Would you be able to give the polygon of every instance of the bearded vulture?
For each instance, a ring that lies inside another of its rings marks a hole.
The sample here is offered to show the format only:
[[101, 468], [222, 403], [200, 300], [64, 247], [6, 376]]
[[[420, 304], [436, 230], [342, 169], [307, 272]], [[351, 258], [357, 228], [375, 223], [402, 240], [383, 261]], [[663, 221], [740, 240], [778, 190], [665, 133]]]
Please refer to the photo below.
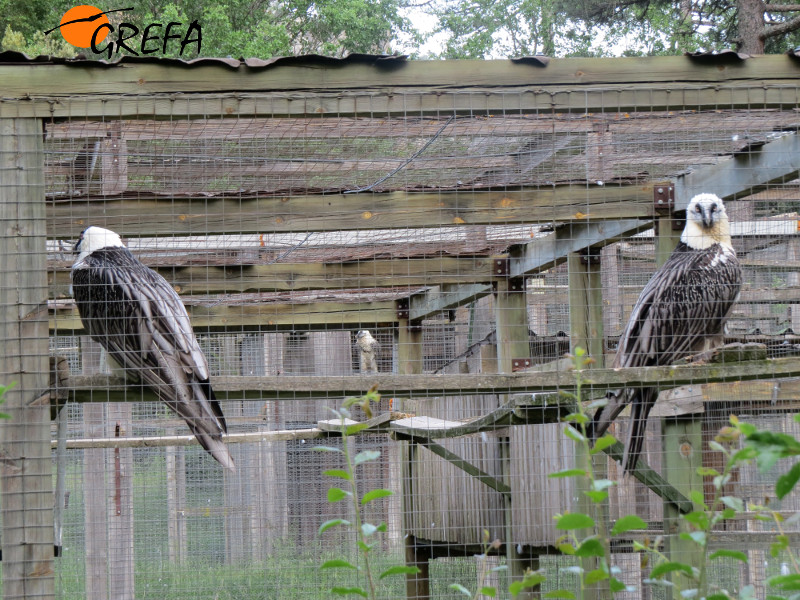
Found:
[[[714, 194], [699, 194], [692, 199], [687, 208], [686, 224], [679, 243], [663, 266], [656, 271], [638, 298], [621, 338], [613, 364], [613, 368], [671, 365], [681, 359], [696, 353], [707, 352], [723, 343], [724, 325], [739, 294], [742, 281], [742, 271], [731, 242], [730, 226], [723, 202]], [[601, 437], [627, 404], [631, 405], [630, 425], [622, 462], [624, 471], [629, 472], [634, 468], [641, 453], [648, 415], [657, 398], [657, 388], [626, 388], [607, 393], [607, 405], [598, 409], [587, 431], [593, 440]]]
[[235, 471], [233, 459], [220, 437], [227, 431], [225, 419], [210, 384], [208, 363], [194, 335], [187, 312], [177, 293], [162, 276], [144, 265], [124, 246], [119, 235], [107, 229], [91, 226], [84, 230], [75, 246], [76, 258], [71, 271], [73, 293], [82, 322], [92, 339], [104, 347], [112, 363], [123, 369], [126, 377], [144, 381], [170, 409], [183, 418], [202, 446], [224, 467]]
[[357, 332], [355, 345], [359, 352], [360, 358], [360, 369], [362, 373], [378, 373], [378, 368], [375, 353], [380, 346], [379, 342], [372, 336], [368, 330], [362, 330]]

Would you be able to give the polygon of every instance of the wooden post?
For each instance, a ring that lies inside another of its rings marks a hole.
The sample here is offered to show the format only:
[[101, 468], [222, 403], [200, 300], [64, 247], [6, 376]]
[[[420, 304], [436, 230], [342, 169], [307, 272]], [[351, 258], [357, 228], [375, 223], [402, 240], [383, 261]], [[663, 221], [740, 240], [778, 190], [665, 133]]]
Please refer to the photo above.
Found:
[[[702, 423], [700, 419], [676, 419], [662, 420], [664, 458], [663, 459], [664, 476], [676, 489], [689, 498], [692, 491], [703, 492], [703, 479], [697, 472], [698, 467], [702, 466]], [[702, 552], [694, 542], [679, 539], [679, 534], [690, 529], [679, 518], [680, 513], [671, 502], [663, 502], [664, 518], [665, 553], [672, 560], [688, 564], [699, 568], [703, 559]], [[677, 587], [668, 588], [668, 597], [679, 600], [681, 596]]]
[[38, 119], [0, 119], [0, 281], [0, 384], [17, 384], [6, 395], [2, 411], [11, 417], [0, 422], [0, 440], [5, 458], [0, 469], [0, 488], [2, 495], [2, 586], [4, 599], [29, 598], [46, 599], [54, 597], [53, 557], [54, 553], [53, 480], [50, 438], [49, 349], [46, 303], [47, 289], [45, 226], [44, 165], [42, 125]]
[[[187, 555], [187, 546], [188, 542], [184, 514], [186, 503], [186, 481], [184, 448], [168, 445], [165, 449], [165, 461], [167, 476], [167, 490], [168, 524], [167, 528], [168, 544], [168, 556], [171, 563], [178, 563], [183, 562]], [[170, 429], [164, 432], [168, 435], [174, 435], [174, 430]]]
[[[495, 316], [497, 336], [497, 371], [501, 373], [509, 373], [513, 371], [516, 363], [520, 367], [525, 366], [521, 361], [530, 357], [530, 337], [529, 333], [525, 281], [521, 279], [500, 279], [497, 283], [495, 302]], [[526, 556], [518, 552], [518, 545], [514, 538], [513, 513], [511, 503], [504, 495], [505, 531], [505, 546], [511, 581], [523, 579], [527, 567], [536, 570], [539, 566], [538, 556]], [[500, 459], [503, 464], [502, 470], [504, 482], [511, 487], [509, 478], [510, 466], [510, 438], [499, 438], [500, 448]], [[539, 589], [524, 590], [518, 597], [524, 599], [539, 597]]]
[[660, 217], [656, 222], [656, 262], [659, 267], [665, 263], [680, 240], [681, 231], [673, 229], [674, 218], [669, 215]]
[[[133, 448], [115, 448], [100, 451], [107, 455], [107, 468], [110, 474], [110, 492], [107, 496], [108, 526], [108, 555], [106, 559], [109, 576], [109, 594], [113, 600], [133, 600], [135, 596], [134, 522], [133, 507]], [[106, 407], [106, 437], [127, 437], [130, 433], [132, 425], [132, 403], [109, 403]]]
[[[417, 458], [418, 444], [410, 442], [402, 442], [403, 471], [402, 480], [402, 526], [405, 542], [405, 558], [407, 566], [416, 566], [421, 572], [406, 577], [406, 595], [408, 600], [427, 600], [430, 596], [430, 580], [429, 567], [430, 553], [417, 547], [416, 539], [411, 530], [411, 523], [409, 516], [414, 508], [414, 495], [416, 491], [414, 485], [414, 465]], [[421, 326], [411, 322], [407, 319], [399, 319], [397, 331], [397, 366], [400, 374], [421, 374], [423, 365], [423, 342]], [[397, 411], [403, 407], [395, 407]]]
[[[127, 600], [135, 597], [134, 578], [133, 465], [133, 448], [97, 448], [84, 450], [84, 488], [92, 491], [84, 497], [85, 541], [86, 597], [90, 600], [122, 599]], [[105, 438], [124, 437], [130, 432], [132, 408], [130, 403], [118, 403], [100, 404], [95, 403], [84, 406], [84, 426], [88, 436]]]
[[[587, 366], [601, 368], [604, 364], [603, 296], [602, 289], [600, 251], [571, 252], [568, 257], [569, 308], [570, 320], [570, 350], [573, 354], [578, 347], [583, 348], [596, 363]], [[583, 492], [588, 490], [586, 480], [579, 480], [577, 487], [577, 508], [579, 512], [591, 515], [597, 520], [603, 519], [608, 523], [608, 503], [598, 506], [592, 503]], [[600, 582], [586, 588], [583, 600], [591, 600], [608, 595], [608, 582]], [[591, 462], [597, 478], [606, 478], [607, 463], [605, 457], [595, 457]], [[581, 446], [576, 445], [575, 465], [579, 468], [584, 468], [587, 458]], [[597, 568], [597, 558], [582, 558], [582, 565], [586, 573]], [[590, 531], [584, 531], [583, 536], [590, 535]]]
[[570, 350], [574, 353], [576, 347], [582, 347], [596, 362], [594, 366], [602, 368], [604, 364], [604, 346], [603, 301], [600, 258], [599, 250], [595, 253], [569, 253], [568, 260], [569, 302], [570, 320]]

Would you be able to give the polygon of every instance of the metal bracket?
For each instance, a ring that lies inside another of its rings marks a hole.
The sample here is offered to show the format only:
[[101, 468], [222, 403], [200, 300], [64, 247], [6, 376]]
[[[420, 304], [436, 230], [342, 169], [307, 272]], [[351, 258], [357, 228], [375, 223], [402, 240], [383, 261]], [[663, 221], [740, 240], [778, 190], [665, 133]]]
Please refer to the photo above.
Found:
[[508, 287], [509, 291], [516, 292], [524, 292], [526, 288], [526, 281], [524, 277], [517, 277], [508, 279]]
[[674, 196], [675, 190], [674, 185], [658, 185], [653, 188], [654, 192], [654, 212], [659, 215], [666, 215], [671, 214], [674, 209]]
[[492, 275], [496, 277], [507, 277], [510, 272], [510, 259], [506, 257], [502, 258], [497, 258], [493, 260], [493, 264]]
[[600, 250], [589, 247], [583, 249], [579, 251], [580, 261], [582, 265], [600, 265], [601, 261], [601, 257]]
[[532, 366], [532, 362], [530, 358], [520, 358], [518, 359], [512, 359], [512, 372], [516, 372], [519, 371], [524, 370]]
[[396, 312], [398, 320], [405, 320], [409, 319], [410, 315], [410, 302], [408, 298], [401, 298], [396, 301]]

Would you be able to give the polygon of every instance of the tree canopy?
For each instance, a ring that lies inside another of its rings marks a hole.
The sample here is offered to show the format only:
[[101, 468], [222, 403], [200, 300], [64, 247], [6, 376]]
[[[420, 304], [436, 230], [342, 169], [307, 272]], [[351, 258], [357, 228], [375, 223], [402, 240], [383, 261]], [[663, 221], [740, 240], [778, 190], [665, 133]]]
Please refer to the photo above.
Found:
[[[317, 53], [338, 57], [351, 52], [380, 53], [393, 51], [393, 42], [401, 32], [413, 34], [413, 27], [400, 13], [406, 0], [229, 0], [225, 3], [197, 0], [189, 2], [162, 2], [151, 0], [137, 3], [132, 11], [108, 14], [111, 24], [117, 26], [124, 21], [143, 31], [147, 24], [177, 22], [187, 27], [194, 20], [202, 26], [202, 44], [199, 56], [268, 58], [273, 56]], [[23, 51], [30, 55], [45, 54], [71, 56], [79, 52], [64, 41], [57, 30], [46, 37], [43, 32], [58, 25], [63, 14], [76, 3], [62, 0], [18, 2], [0, 0], [0, 32], [5, 32], [1, 40], [3, 49]], [[181, 46], [177, 44], [158, 56], [178, 56]], [[193, 44], [191, 57], [184, 54], [181, 58], [195, 58], [198, 54]], [[86, 51], [87, 58], [94, 58], [92, 51]], [[109, 10], [95, 3], [102, 10]]]

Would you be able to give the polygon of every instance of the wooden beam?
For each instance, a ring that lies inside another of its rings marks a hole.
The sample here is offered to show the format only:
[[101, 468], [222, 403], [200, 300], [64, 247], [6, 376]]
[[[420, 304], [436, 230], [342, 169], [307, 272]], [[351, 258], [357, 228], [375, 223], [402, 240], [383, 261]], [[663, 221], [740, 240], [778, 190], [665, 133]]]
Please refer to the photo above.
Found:
[[506, 191], [445, 191], [433, 193], [404, 192], [286, 196], [258, 196], [170, 197], [100, 198], [93, 200], [74, 199], [49, 203], [47, 217], [48, 238], [73, 241], [89, 224], [109, 228], [124, 237], [139, 237], [325, 231], [447, 226], [530, 224], [555, 221], [561, 222], [652, 218], [652, 186], [581, 186], [562, 185]]
[[[568, 224], [557, 228], [552, 234], [512, 249], [508, 270], [508, 277], [517, 278], [549, 269], [565, 261], [570, 253], [590, 247], [597, 249], [653, 227], [652, 222], [634, 219]], [[486, 295], [492, 291], [492, 286], [480, 284], [470, 284], [460, 286], [438, 287], [410, 297], [410, 319], [421, 319], [433, 314], [467, 303]]]
[[[264, 69], [208, 64], [178, 67], [163, 63], [122, 64], [114, 66], [30, 64], [0, 66], [0, 78], [4, 83], [4, 102], [0, 103], [0, 116], [125, 118], [195, 116], [363, 114], [416, 114], [460, 111], [471, 114], [486, 110], [554, 110], [593, 111], [667, 108], [671, 110], [713, 108], [796, 106], [800, 101], [795, 83], [800, 71], [797, 62], [784, 55], [765, 55], [730, 64], [704, 64], [684, 56], [619, 58], [571, 58], [551, 60], [546, 67], [503, 61], [416, 61], [367, 64], [321, 63], [312, 59], [306, 64], [283, 62]], [[525, 86], [527, 93], [519, 95], [511, 105], [508, 87]], [[450, 89], [459, 89], [459, 94], [447, 95]], [[302, 98], [303, 92], [313, 94], [314, 98]]]
[[54, 595], [54, 508], [52, 458], [50, 444], [50, 371], [46, 314], [38, 309], [47, 299], [44, 215], [44, 161], [42, 123], [35, 119], [0, 119], [0, 248], [0, 338], [2, 345], [0, 356], [0, 385], [16, 384], [6, 395], [2, 409], [10, 418], [0, 420], [3, 460], [0, 466], [0, 485], [2, 520], [2, 598], [35, 598], [52, 599]]
[[[494, 394], [527, 394], [558, 389], [570, 391], [575, 388], [575, 373], [570, 371], [522, 372], [503, 374], [456, 374], [420, 375], [378, 374], [331, 377], [307, 376], [259, 376], [215, 377], [212, 382], [218, 399], [229, 400], [246, 398], [263, 399], [335, 398], [362, 395], [375, 384], [383, 396], [419, 398], [459, 395]], [[590, 393], [622, 387], [655, 387], [662, 390], [699, 383], [755, 381], [800, 377], [800, 358], [791, 357], [721, 364], [668, 366], [621, 369], [588, 369], [583, 371], [584, 390]], [[157, 397], [139, 385], [127, 385], [119, 379], [106, 376], [71, 377], [65, 389], [77, 402], [136, 401], [154, 401]]]
[[675, 179], [675, 210], [685, 210], [694, 195], [704, 192], [711, 192], [726, 200], [755, 193], [775, 183], [782, 183], [797, 178], [800, 171], [800, 139], [796, 133], [785, 133], [779, 138], [722, 160], [716, 164], [699, 168]]
[[[419, 286], [491, 281], [494, 277], [492, 271], [493, 257], [461, 257], [443, 256], [428, 258], [402, 258], [382, 260], [356, 260], [348, 262], [320, 263], [302, 263], [280, 262], [272, 264], [176, 267], [152, 267], [167, 279], [180, 295], [229, 294], [313, 290], [391, 287], [402, 286]], [[70, 271], [65, 268], [48, 270], [49, 294], [55, 298], [70, 297]]]
[[[360, 302], [265, 303], [240, 305], [208, 304], [185, 304], [195, 332], [222, 331], [255, 331], [304, 330], [314, 328], [323, 328], [327, 330], [360, 328], [384, 326], [397, 321], [395, 301]], [[50, 308], [49, 326], [51, 333], [61, 335], [77, 335], [85, 332], [76, 307], [72, 302], [63, 302]]]

